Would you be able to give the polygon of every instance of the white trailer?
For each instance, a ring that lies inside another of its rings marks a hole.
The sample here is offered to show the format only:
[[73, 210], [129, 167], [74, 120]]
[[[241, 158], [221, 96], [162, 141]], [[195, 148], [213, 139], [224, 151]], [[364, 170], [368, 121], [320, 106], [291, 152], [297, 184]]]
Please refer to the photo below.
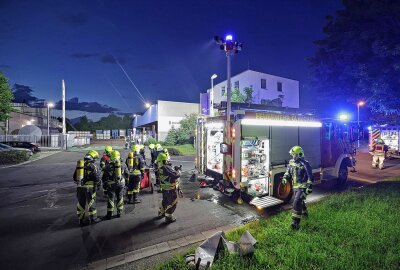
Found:
[[352, 136], [351, 130], [347, 129], [341, 124], [333, 122], [321, 122], [306, 116], [246, 112], [243, 118], [235, 121], [231, 127], [232, 138], [230, 143], [224, 142], [220, 135], [224, 133], [224, 120], [218, 117], [208, 118], [199, 120], [197, 139], [198, 152], [197, 163], [199, 171], [205, 175], [214, 179], [220, 191], [231, 196], [241, 204], [243, 196], [253, 205], [259, 208], [266, 208], [290, 200], [292, 193], [292, 186], [280, 184], [290, 158], [288, 151], [295, 145], [299, 145], [304, 149], [305, 157], [311, 164], [316, 183], [325, 180], [339, 179], [339, 183], [345, 183], [347, 179], [348, 167], [355, 165], [354, 150], [351, 146]]

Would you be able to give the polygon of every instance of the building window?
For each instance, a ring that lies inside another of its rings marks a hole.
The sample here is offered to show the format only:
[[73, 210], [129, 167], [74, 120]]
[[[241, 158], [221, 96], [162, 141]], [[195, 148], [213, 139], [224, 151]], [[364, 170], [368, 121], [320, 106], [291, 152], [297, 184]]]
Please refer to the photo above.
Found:
[[261, 79], [261, 89], [266, 89], [266, 79]]
[[224, 96], [225, 94], [225, 86], [222, 86], [221, 89], [221, 96]]
[[239, 81], [235, 81], [234, 85], [234, 89], [239, 89]]
[[277, 90], [278, 92], [282, 92], [282, 82], [277, 82]]
[[268, 103], [268, 100], [264, 99], [261, 99], [260, 104], [265, 105]]

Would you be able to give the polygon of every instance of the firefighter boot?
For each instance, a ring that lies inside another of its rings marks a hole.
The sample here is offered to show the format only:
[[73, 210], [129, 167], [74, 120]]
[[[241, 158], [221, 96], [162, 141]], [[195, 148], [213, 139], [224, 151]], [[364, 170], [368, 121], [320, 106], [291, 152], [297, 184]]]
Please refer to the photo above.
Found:
[[138, 195], [139, 194], [135, 193], [133, 195], [133, 203], [136, 204], [141, 203], [141, 201], [142, 200], [138, 199]]
[[299, 228], [300, 218], [293, 218], [292, 220], [291, 229], [294, 230], [298, 230]]
[[79, 219], [79, 226], [81, 227], [85, 225], [84, 223], [84, 219]]
[[172, 223], [176, 221], [176, 218], [172, 216], [171, 217], [167, 217], [166, 215], [165, 220], [165, 221], [167, 224]]
[[99, 221], [101, 220], [96, 217], [91, 216], [90, 219], [90, 224], [95, 224], [99, 222], [101, 222]]

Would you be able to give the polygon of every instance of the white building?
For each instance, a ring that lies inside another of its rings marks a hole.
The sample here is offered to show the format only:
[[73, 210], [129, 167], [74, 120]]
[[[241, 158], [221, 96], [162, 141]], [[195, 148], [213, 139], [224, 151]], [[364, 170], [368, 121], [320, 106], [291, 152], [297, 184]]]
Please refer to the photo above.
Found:
[[143, 115], [134, 117], [133, 126], [137, 131], [137, 133], [142, 133], [144, 129], [146, 133], [160, 141], [164, 141], [169, 131], [172, 127], [179, 128], [179, 122], [186, 117], [185, 116], [193, 113], [198, 114], [199, 112], [199, 103], [172, 102], [174, 101], [163, 101], [159, 100], [157, 103], [150, 106]]
[[[253, 89], [252, 104], [259, 104], [270, 105], [280, 107], [299, 108], [299, 81], [250, 70], [248, 70], [231, 77], [231, 92], [236, 88], [238, 88], [242, 94], [245, 94], [244, 89], [248, 87]], [[214, 85], [214, 105], [220, 104], [221, 101], [226, 101], [226, 89], [227, 83], [226, 80], [222, 82]], [[206, 91], [209, 92], [210, 88]]]

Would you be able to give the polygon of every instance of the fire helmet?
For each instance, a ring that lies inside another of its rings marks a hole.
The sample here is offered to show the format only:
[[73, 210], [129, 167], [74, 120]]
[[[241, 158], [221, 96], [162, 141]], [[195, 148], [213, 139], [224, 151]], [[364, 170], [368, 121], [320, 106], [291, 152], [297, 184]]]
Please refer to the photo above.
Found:
[[294, 158], [299, 158], [304, 157], [304, 153], [303, 149], [299, 146], [294, 146], [290, 149], [289, 154]]

